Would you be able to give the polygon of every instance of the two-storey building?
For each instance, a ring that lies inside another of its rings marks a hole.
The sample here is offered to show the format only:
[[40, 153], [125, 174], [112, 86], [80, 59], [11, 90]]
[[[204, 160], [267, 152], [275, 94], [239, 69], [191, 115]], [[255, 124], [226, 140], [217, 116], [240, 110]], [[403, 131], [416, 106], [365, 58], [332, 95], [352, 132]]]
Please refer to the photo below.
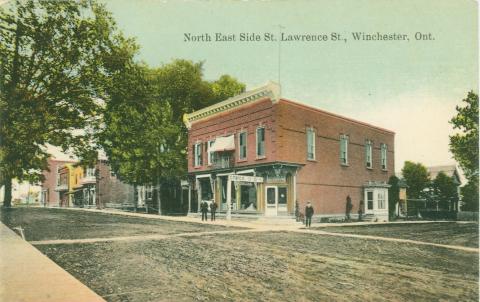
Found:
[[293, 215], [297, 206], [301, 213], [307, 201], [312, 201], [317, 217], [344, 216], [346, 199], [349, 195], [354, 205], [352, 213], [357, 213], [360, 205], [364, 214], [370, 214], [382, 220], [388, 220], [388, 179], [394, 172], [394, 132], [280, 97], [278, 84], [270, 83], [264, 86], [242, 94], [184, 116], [184, 121], [189, 131], [188, 146], [188, 171], [194, 192], [189, 211], [197, 211], [201, 200], [217, 203], [220, 211], [225, 211], [228, 217], [232, 213], [254, 213], [268, 216]]

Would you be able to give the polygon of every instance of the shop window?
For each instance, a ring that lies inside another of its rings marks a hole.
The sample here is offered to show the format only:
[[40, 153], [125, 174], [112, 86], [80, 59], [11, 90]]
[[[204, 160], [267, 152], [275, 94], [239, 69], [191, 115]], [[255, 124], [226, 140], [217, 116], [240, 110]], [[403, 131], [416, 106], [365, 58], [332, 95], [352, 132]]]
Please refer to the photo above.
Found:
[[377, 197], [378, 209], [386, 209], [385, 194], [385, 192], [383, 191], [379, 191]]
[[373, 210], [373, 196], [374, 196], [372, 191], [368, 191], [370, 192], [367, 192], [367, 209], [369, 210]]

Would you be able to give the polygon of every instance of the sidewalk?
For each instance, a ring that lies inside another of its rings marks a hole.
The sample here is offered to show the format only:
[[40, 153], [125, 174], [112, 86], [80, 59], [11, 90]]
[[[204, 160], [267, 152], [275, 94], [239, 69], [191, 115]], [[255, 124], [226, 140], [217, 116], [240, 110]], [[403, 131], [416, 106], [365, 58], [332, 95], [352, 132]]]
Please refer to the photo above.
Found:
[[86, 302], [100, 302], [105, 300], [99, 296], [52, 261], [0, 222], [0, 301], [25, 302], [41, 302], [45, 301], [52, 302]]

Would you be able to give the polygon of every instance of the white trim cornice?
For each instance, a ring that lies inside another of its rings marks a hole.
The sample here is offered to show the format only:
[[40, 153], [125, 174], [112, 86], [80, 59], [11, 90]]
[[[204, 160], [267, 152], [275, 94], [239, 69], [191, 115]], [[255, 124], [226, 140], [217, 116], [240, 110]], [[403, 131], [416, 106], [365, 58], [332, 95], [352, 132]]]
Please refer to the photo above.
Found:
[[189, 114], [184, 114], [183, 120], [187, 128], [190, 129], [192, 123], [203, 119], [211, 116], [215, 114], [227, 111], [238, 107], [244, 104], [253, 102], [262, 98], [269, 97], [273, 102], [277, 102], [280, 98], [280, 85], [274, 82], [270, 82], [265, 85], [255, 89], [248, 91], [236, 96], [234, 96], [226, 100], [191, 113]]

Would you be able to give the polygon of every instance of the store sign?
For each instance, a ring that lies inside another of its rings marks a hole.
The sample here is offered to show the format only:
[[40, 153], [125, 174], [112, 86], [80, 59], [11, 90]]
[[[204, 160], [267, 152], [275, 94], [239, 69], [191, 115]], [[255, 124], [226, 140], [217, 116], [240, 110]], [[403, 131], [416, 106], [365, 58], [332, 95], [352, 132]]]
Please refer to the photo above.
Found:
[[268, 176], [267, 174], [267, 183], [286, 183], [286, 177], [285, 175], [281, 176], [282, 175], [276, 176]]
[[263, 177], [248, 176], [242, 175], [229, 175], [228, 178], [230, 181], [241, 182], [249, 182], [260, 183], [264, 181]]

